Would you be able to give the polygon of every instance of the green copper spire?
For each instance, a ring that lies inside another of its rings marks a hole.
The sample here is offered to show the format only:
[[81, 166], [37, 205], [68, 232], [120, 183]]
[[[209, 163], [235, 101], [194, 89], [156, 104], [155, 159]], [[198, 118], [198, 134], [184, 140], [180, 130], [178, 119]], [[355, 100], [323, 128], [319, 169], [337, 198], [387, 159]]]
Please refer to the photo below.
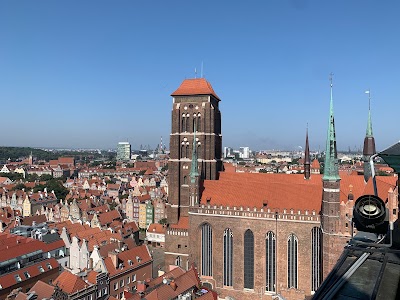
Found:
[[330, 93], [331, 91], [330, 100], [330, 113], [328, 126], [327, 139], [326, 145], [325, 158], [324, 171], [323, 180], [331, 180], [333, 181], [340, 180], [338, 169], [338, 164], [336, 144], [335, 127], [334, 121], [333, 98], [333, 93], [332, 74], [331, 72], [330, 81]]
[[369, 100], [369, 106], [368, 119], [366, 133], [366, 137], [373, 137], [372, 125], [371, 112], [370, 105], [371, 99], [370, 92], [369, 90], [365, 92], [368, 94]]
[[199, 175], [198, 170], [198, 161], [196, 148], [196, 123], [194, 126], [193, 148], [192, 149], [192, 159], [191, 166], [190, 177], [191, 183], [195, 183], [196, 181], [196, 177], [200, 176]]

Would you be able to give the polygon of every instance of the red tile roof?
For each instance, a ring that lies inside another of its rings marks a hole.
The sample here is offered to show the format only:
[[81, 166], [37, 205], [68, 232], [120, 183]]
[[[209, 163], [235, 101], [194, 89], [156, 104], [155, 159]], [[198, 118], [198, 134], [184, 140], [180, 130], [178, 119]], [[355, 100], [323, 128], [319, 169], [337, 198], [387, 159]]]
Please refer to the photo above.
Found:
[[318, 160], [316, 159], [314, 159], [311, 165], [311, 168], [315, 169], [319, 169], [320, 168], [320, 164]]
[[35, 284], [29, 291], [29, 293], [30, 293], [34, 292], [38, 297], [38, 299], [46, 299], [44, 298], [50, 299], [52, 295], [54, 292], [54, 286], [48, 284], [44, 282], [39, 280]]
[[166, 232], [166, 227], [161, 224], [155, 223], [151, 223], [153, 224], [150, 224], [147, 230], [148, 233], [154, 233], [165, 234]]
[[[252, 207], [262, 208], [265, 202], [268, 208], [281, 210], [286, 209], [320, 211], [322, 198], [322, 175], [312, 175], [309, 180], [305, 180], [303, 174], [285, 174], [241, 173], [229, 173], [221, 172], [219, 180], [204, 180], [204, 189], [201, 200], [201, 204], [207, 205], [208, 200], [211, 205], [219, 205], [233, 207]], [[364, 194], [373, 194], [372, 179], [365, 185], [363, 176], [359, 175], [349, 175], [341, 174], [340, 190], [341, 188], [340, 200], [346, 202], [351, 188], [353, 194], [355, 199]], [[388, 176], [376, 176], [379, 196], [384, 200], [388, 197], [388, 192], [390, 188], [394, 189], [396, 184], [396, 177]], [[172, 229], [177, 225], [171, 225]]]
[[144, 297], [148, 300], [164, 300], [173, 299], [192, 288], [196, 288], [200, 285], [200, 281], [196, 269], [192, 268], [185, 273], [174, 279], [168, 284], [163, 284], [158, 287], [152, 291], [148, 294]]
[[118, 210], [110, 210], [112, 211], [102, 213], [98, 215], [98, 217], [99, 221], [102, 226], [109, 224], [114, 220], [119, 219], [121, 219], [121, 216]]
[[266, 203], [268, 208], [273, 209], [285, 209], [314, 210], [319, 213], [321, 207], [322, 191], [322, 182], [321, 175], [314, 175], [308, 180], [304, 180], [304, 175], [284, 174], [250, 173], [227, 173], [221, 172], [219, 180], [204, 180], [204, 189], [201, 200], [201, 204], [207, 205], [207, 200], [212, 205], [219, 205], [233, 207], [252, 207], [262, 208]]
[[[13, 272], [0, 276], [0, 284], [3, 289], [10, 287], [17, 284], [15, 276], [18, 275], [21, 281], [38, 276], [53, 269], [58, 268], [59, 264], [55, 258], [51, 258], [34, 264], [24, 268], [19, 269]], [[27, 279], [24, 272], [28, 272], [29, 276]], [[43, 272], [40, 271], [39, 268], [43, 268]], [[50, 270], [47, 265], [48, 263], [50, 267]]]
[[99, 273], [95, 271], [90, 271], [87, 276], [87, 280], [89, 283], [96, 284], [97, 282], [97, 276]]
[[69, 294], [73, 294], [86, 288], [90, 285], [87, 283], [78, 276], [73, 274], [68, 271], [64, 270], [54, 281], [53, 284], [55, 287], [56, 285], [63, 291]]
[[177, 224], [172, 224], [171, 223], [170, 228], [177, 229], [189, 229], [189, 218], [187, 217], [180, 217], [180, 218]]
[[216, 99], [220, 100], [219, 98], [214, 91], [211, 85], [206, 79], [202, 78], [199, 78], [195, 79], [185, 79], [181, 84], [178, 89], [171, 94], [171, 96], [178, 96], [199, 95], [213, 95]]
[[[122, 264], [123, 268], [119, 268], [119, 266], [115, 267], [110, 257], [108, 257], [104, 260], [107, 270], [111, 277], [120, 273], [125, 272], [129, 269], [135, 269], [139, 266], [151, 262], [152, 259], [149, 253], [146, 245], [142, 245], [136, 247], [129, 250], [123, 251], [117, 254], [118, 259], [118, 264]], [[137, 258], [141, 258], [139, 262]]]

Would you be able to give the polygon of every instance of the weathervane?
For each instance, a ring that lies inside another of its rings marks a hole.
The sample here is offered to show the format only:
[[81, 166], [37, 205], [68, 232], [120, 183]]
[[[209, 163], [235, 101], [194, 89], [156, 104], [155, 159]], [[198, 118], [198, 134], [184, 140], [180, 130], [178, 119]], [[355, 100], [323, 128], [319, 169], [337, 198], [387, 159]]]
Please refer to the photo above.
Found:
[[371, 98], [371, 94], [370, 89], [369, 89], [364, 92], [367, 94], [368, 94], [369, 105], [369, 109], [370, 111]]
[[333, 75], [334, 75], [332, 72], [328, 75], [330, 75], [329, 78], [330, 82], [330, 86], [333, 87]]

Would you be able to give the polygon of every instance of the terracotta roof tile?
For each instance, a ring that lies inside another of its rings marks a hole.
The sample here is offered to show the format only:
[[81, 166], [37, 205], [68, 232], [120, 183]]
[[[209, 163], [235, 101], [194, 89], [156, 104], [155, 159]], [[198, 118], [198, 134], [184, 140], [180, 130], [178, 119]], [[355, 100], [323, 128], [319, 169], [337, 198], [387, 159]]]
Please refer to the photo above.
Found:
[[200, 285], [200, 281], [196, 269], [192, 268], [186, 272], [178, 277], [173, 279], [174, 281], [175, 288], [173, 288], [171, 283], [169, 284], [163, 284], [159, 286], [144, 297], [148, 300], [164, 300], [173, 299], [184, 292], [192, 288], [195, 288]]
[[[129, 250], [123, 251], [117, 254], [119, 263], [121, 263], [123, 267], [122, 269], [117, 266], [117, 268], [114, 266], [110, 257], [107, 257], [104, 262], [109, 273], [111, 277], [120, 273], [125, 272], [129, 269], [134, 269], [141, 265], [151, 262], [152, 259], [150, 255], [146, 245], [142, 245], [136, 247]], [[137, 260], [137, 257], [139, 257], [140, 261]], [[131, 263], [128, 262], [131, 261]]]
[[112, 221], [117, 219], [121, 219], [121, 216], [118, 210], [110, 210], [112, 211], [105, 212], [98, 215], [98, 218], [102, 226], [112, 223]]
[[308, 180], [304, 180], [304, 175], [282, 174], [250, 173], [227, 173], [221, 172], [219, 180], [205, 180], [201, 203], [207, 205], [208, 200], [211, 205], [220, 205], [234, 207], [252, 207], [262, 208], [266, 202], [268, 208], [275, 209], [285, 209], [314, 210], [319, 213], [321, 207], [322, 191], [322, 182], [321, 175], [314, 175]]
[[39, 280], [35, 284], [29, 291], [29, 293], [34, 292], [38, 297], [38, 299], [50, 299], [54, 291], [54, 286], [48, 284], [44, 282]]
[[165, 234], [166, 232], [166, 227], [161, 224], [155, 223], [151, 223], [153, 224], [150, 224], [147, 230], [148, 233], [154, 233]]
[[171, 94], [171, 96], [177, 96], [198, 95], [213, 95], [216, 99], [220, 100], [219, 98], [214, 91], [211, 85], [206, 79], [202, 78], [199, 78], [195, 79], [185, 79], [181, 84], [178, 89]]
[[[28, 272], [29, 276], [28, 278], [32, 278], [40, 275], [53, 269], [58, 268], [59, 264], [55, 258], [49, 258], [51, 259], [44, 260], [24, 268], [19, 269], [13, 272], [0, 276], [0, 284], [3, 289], [10, 287], [17, 284], [15, 276], [19, 275], [19, 278], [23, 281], [27, 279], [24, 272]], [[43, 268], [43, 273], [38, 269]], [[49, 270], [47, 263], [50, 267]]]
[[73, 294], [86, 288], [90, 285], [88, 284], [78, 276], [73, 274], [68, 271], [65, 270], [54, 280], [53, 285], [55, 286], [57, 285], [60, 289], [69, 294]]
[[180, 217], [180, 218], [177, 224], [171, 224], [170, 227], [176, 229], [189, 229], [189, 218], [187, 217]]
[[99, 273], [95, 271], [90, 271], [87, 276], [87, 278], [88, 282], [92, 284], [96, 284], [97, 282], [97, 276]]

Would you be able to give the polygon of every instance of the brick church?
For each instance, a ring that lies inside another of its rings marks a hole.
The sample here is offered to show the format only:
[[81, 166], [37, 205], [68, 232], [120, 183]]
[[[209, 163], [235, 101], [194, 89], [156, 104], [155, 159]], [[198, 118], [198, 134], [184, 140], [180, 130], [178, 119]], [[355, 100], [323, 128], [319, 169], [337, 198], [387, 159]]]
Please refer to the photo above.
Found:
[[[169, 225], [166, 236], [165, 265], [177, 265], [188, 269], [193, 263], [197, 266], [203, 283], [218, 292], [221, 299], [271, 299], [278, 294], [288, 299], [302, 299], [313, 294], [336, 262], [351, 234], [352, 207], [356, 199], [363, 194], [373, 194], [372, 180], [367, 166], [363, 175], [342, 174], [338, 167], [333, 106], [332, 83], [324, 172], [323, 176], [311, 171], [307, 133], [304, 163], [304, 174], [233, 173], [223, 170], [220, 99], [206, 78], [185, 79], [173, 94], [172, 125], [170, 140], [170, 155], [168, 181], [169, 185], [169, 197], [167, 211]], [[378, 176], [377, 181], [379, 197], [385, 199], [393, 220], [397, 218], [397, 208], [398, 196], [395, 177]], [[376, 151], [372, 131], [371, 117], [369, 113], [363, 155], [365, 162]]]

